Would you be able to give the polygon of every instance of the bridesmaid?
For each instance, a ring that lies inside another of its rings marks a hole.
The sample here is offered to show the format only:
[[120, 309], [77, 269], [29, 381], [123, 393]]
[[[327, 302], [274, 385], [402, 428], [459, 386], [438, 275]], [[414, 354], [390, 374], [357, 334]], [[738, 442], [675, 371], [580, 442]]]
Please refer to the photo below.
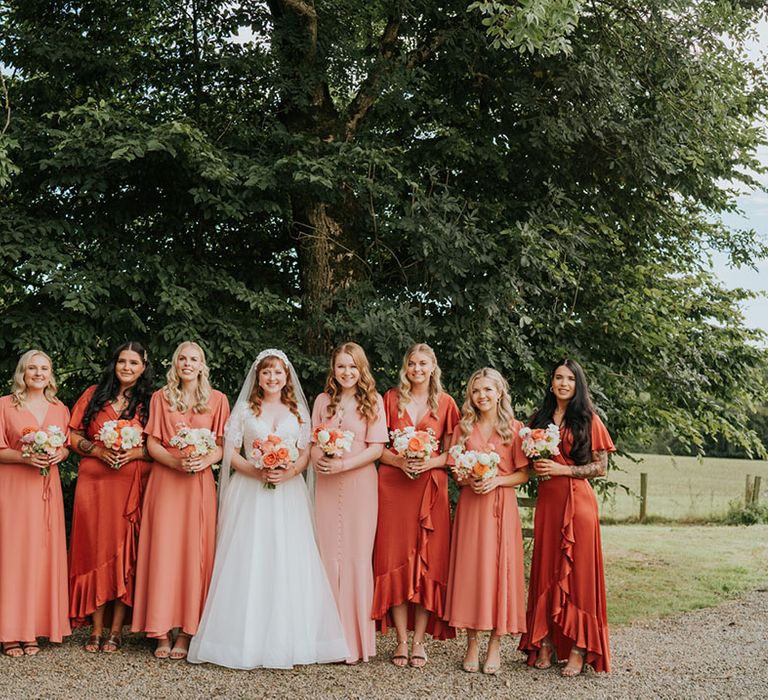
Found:
[[[11, 394], [0, 398], [0, 639], [5, 655], [10, 657], [33, 656], [39, 652], [37, 637], [46, 637], [52, 642], [58, 642], [71, 633], [67, 612], [67, 579], [64, 510], [58, 464], [68, 456], [66, 445], [70, 411], [56, 398], [57, 389], [50, 357], [40, 350], [30, 350], [21, 357], [14, 373]], [[51, 449], [49, 454], [24, 454], [22, 436], [30, 432], [44, 431], [51, 435], [51, 427], [57, 427], [62, 445]]]
[[586, 662], [599, 672], [609, 672], [610, 664], [605, 588], [597, 500], [588, 479], [605, 475], [607, 470], [607, 454], [615, 449], [609, 433], [593, 408], [585, 375], [578, 363], [565, 358], [553, 368], [542, 405], [530, 421], [531, 427], [547, 427], [551, 422], [559, 426], [561, 435], [560, 455], [551, 460], [540, 459], [534, 463], [535, 475], [548, 478], [539, 483], [534, 523], [534, 545], [530, 576], [527, 618], [528, 632], [521, 639], [519, 648], [528, 654], [528, 664], [540, 669], [548, 668], [559, 659], [569, 659], [560, 674], [567, 677], [579, 675]]
[[[382, 632], [386, 634], [388, 625], [395, 625], [398, 643], [391, 661], [400, 668], [408, 664], [407, 629], [414, 630], [410, 665], [421, 669], [427, 662], [423, 638], [428, 631], [436, 640], [453, 637], [456, 633], [443, 622], [448, 571], [450, 540], [450, 515], [446, 466], [447, 452], [438, 452], [426, 460], [408, 460], [389, 449], [382, 453], [379, 471], [379, 499], [378, 522], [373, 564], [375, 583], [372, 617], [380, 622]], [[432, 430], [439, 446], [449, 439], [460, 416], [455, 401], [441, 389], [440, 369], [433, 351], [427, 344], [414, 344], [406, 353], [400, 373], [399, 386], [386, 392], [384, 402], [388, 430], [393, 431], [412, 426], [419, 430]]]
[[[204, 352], [197, 343], [187, 341], [180, 344], [174, 352], [165, 387], [153, 394], [150, 405], [150, 417], [145, 429], [148, 453], [154, 459], [144, 499], [142, 526], [139, 539], [132, 631], [145, 631], [148, 636], [157, 640], [154, 657], [178, 660], [186, 657], [190, 639], [197, 631], [212, 573], [215, 546], [216, 494], [214, 479], [210, 467], [221, 459], [224, 427], [229, 415], [227, 396], [210, 387]], [[171, 446], [171, 440], [182, 428], [207, 429], [216, 435], [216, 449], [204, 456], [185, 456], [178, 448]], [[172, 649], [170, 638], [174, 629], [179, 630]]]
[[[121, 633], [128, 609], [132, 605], [139, 526], [141, 498], [149, 475], [150, 463], [144, 446], [138, 446], [125, 450], [107, 448], [97, 436], [106, 422], [121, 420], [128, 421], [141, 434], [148, 418], [152, 386], [152, 373], [145, 349], [138, 342], [128, 342], [118, 347], [97, 384], [88, 388], [74, 406], [70, 423], [72, 449], [81, 456], [75, 493], [69, 556], [69, 615], [73, 626], [85, 625], [92, 618], [92, 633], [83, 646], [87, 652], [116, 652], [122, 645]], [[110, 622], [108, 635], [104, 634], [105, 616]]]
[[[523, 426], [514, 416], [505, 379], [494, 369], [482, 368], [470, 376], [460, 424], [453, 434], [453, 445], [481, 452], [495, 451], [500, 457], [496, 475], [483, 480], [467, 479], [463, 481], [455, 516], [448, 581], [447, 616], [451, 626], [467, 629], [467, 648], [463, 664], [464, 670], [471, 673], [479, 670], [478, 630], [491, 630], [483, 673], [494, 674], [499, 673], [501, 636], [525, 631], [525, 604], [522, 535], [515, 488], [528, 480], [528, 461], [522, 450], [519, 431]], [[455, 457], [449, 456], [448, 463], [453, 465]]]
[[357, 343], [347, 342], [333, 350], [324, 392], [315, 399], [312, 419], [313, 429], [322, 426], [354, 433], [351, 450], [338, 457], [328, 457], [315, 443], [310, 454], [318, 476], [315, 499], [319, 549], [338, 608], [351, 656], [345, 661], [350, 665], [375, 655], [375, 623], [371, 617], [373, 594], [372, 554], [377, 522], [377, 475], [374, 463], [380, 456], [388, 439], [383, 401], [377, 392], [365, 352]]

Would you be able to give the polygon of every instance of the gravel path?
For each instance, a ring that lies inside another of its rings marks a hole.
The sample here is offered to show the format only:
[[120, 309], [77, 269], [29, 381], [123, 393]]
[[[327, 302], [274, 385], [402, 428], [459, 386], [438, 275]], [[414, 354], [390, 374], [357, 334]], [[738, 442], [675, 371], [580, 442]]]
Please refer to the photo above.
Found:
[[61, 647], [44, 645], [38, 657], [17, 659], [0, 657], [0, 698], [214, 698], [526, 698], [614, 698], [768, 698], [768, 590], [759, 590], [711, 609], [612, 629], [613, 672], [607, 676], [588, 673], [576, 679], [561, 679], [556, 670], [538, 671], [527, 668], [514, 648], [516, 640], [506, 640], [504, 647], [505, 660], [502, 673], [496, 677], [464, 673], [459, 666], [463, 653], [464, 640], [428, 643], [430, 661], [426, 671], [396, 669], [387, 661], [394, 645], [394, 637], [380, 638], [378, 659], [352, 668], [339, 665], [300, 667], [293, 671], [260, 670], [251, 672], [233, 671], [209, 665], [197, 666], [185, 662], [157, 661], [150, 656], [151, 644], [140, 637], [129, 637], [122, 652], [112, 656], [86, 654], [81, 648], [85, 632], [79, 632]]

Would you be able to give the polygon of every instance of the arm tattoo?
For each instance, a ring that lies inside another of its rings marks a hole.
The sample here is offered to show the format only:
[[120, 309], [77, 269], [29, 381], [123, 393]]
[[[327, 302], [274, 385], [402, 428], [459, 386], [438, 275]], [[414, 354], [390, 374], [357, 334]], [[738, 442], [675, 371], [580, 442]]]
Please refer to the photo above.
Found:
[[574, 478], [586, 479], [605, 476], [607, 472], [607, 466], [608, 460], [607, 451], [601, 450], [597, 452], [593, 452], [593, 461], [584, 465], [573, 465], [570, 467], [572, 474], [570, 475]]
[[90, 454], [95, 448], [95, 444], [83, 436], [78, 442], [77, 446], [80, 451], [85, 454]]

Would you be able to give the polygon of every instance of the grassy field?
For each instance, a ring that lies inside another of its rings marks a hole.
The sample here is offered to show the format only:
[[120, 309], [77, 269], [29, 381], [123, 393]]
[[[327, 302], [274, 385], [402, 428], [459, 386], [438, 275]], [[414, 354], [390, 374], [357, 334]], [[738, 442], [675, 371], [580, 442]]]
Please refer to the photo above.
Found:
[[715, 605], [744, 591], [768, 587], [768, 525], [755, 525], [750, 527], [653, 525], [607, 525], [602, 528], [609, 619], [612, 624], [624, 624], [637, 620], [662, 617], [676, 613]]
[[[636, 464], [626, 458], [618, 458], [617, 462], [622, 471], [611, 471], [609, 478], [627, 486], [637, 495], [640, 490], [640, 472], [648, 472], [648, 515], [667, 519], [694, 522], [720, 518], [727, 511], [729, 502], [735, 499], [743, 499], [746, 474], [760, 475], [762, 479], [761, 502], [768, 503], [768, 462], [752, 460], [706, 458], [701, 462], [693, 457], [677, 457], [662, 455], [636, 455], [642, 460]], [[637, 517], [639, 512], [639, 501], [635, 496], [625, 494], [623, 490], [617, 490], [614, 497], [600, 503], [601, 515], [604, 519], [624, 520]]]

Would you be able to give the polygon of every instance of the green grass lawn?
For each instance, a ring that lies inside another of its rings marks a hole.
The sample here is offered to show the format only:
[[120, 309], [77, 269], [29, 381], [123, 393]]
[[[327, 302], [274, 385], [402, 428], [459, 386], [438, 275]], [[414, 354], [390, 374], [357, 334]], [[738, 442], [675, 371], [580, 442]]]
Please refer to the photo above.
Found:
[[[743, 498], [746, 474], [761, 475], [761, 503], [768, 503], [768, 462], [752, 460], [707, 458], [700, 462], [695, 457], [675, 457], [663, 455], [635, 455], [643, 461], [636, 464], [625, 458], [618, 458], [617, 462], [622, 471], [610, 471], [609, 478], [627, 486], [639, 496], [641, 471], [648, 473], [648, 515], [672, 520], [695, 521], [705, 521], [722, 517], [727, 512], [729, 501]], [[637, 517], [639, 513], [639, 500], [621, 490], [617, 490], [614, 497], [600, 503], [601, 517], [607, 519], [624, 520]]]
[[602, 527], [609, 621], [613, 624], [624, 624], [637, 620], [662, 617], [675, 613], [711, 606], [747, 590], [768, 587], [768, 525], [755, 525], [751, 527], [655, 525], [607, 525]]

